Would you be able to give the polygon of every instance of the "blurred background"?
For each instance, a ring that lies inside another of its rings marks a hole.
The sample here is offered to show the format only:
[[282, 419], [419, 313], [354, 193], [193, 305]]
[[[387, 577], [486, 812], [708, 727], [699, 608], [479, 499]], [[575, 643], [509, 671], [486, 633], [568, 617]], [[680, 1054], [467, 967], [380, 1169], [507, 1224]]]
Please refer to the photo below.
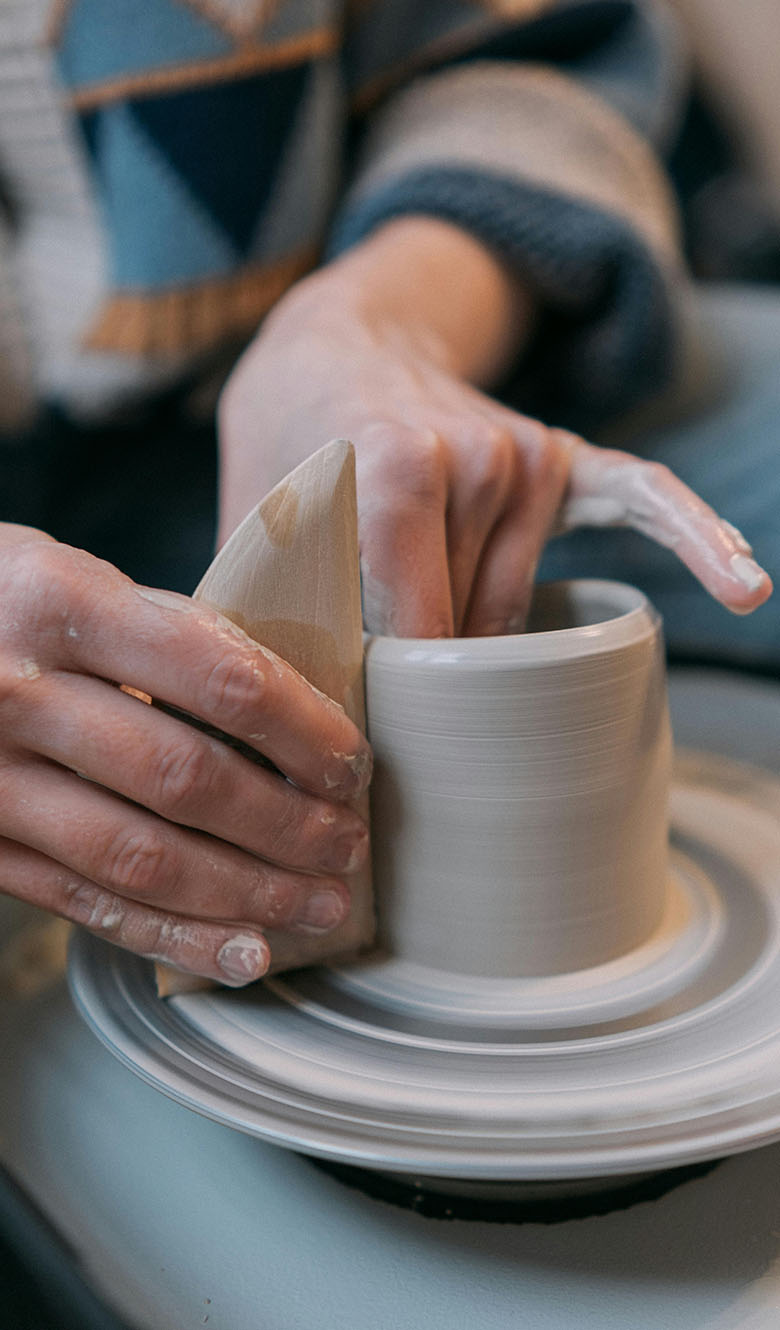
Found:
[[685, 212], [690, 261], [698, 277], [780, 282], [780, 83], [777, 72], [777, 58], [780, 41], [780, 4], [775, 0], [669, 0], [687, 28], [696, 70], [695, 93], [674, 164]]

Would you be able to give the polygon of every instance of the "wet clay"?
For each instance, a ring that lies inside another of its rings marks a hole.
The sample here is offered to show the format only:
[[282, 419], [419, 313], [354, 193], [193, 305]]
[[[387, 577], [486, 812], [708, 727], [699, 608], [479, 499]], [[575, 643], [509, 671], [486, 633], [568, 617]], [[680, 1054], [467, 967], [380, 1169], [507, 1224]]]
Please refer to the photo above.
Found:
[[517, 978], [573, 972], [604, 964], [645, 943], [659, 926], [667, 904], [667, 809], [671, 753], [660, 620], [640, 593], [616, 584], [583, 582], [540, 588], [526, 635], [433, 642], [375, 638], [367, 646], [366, 668], [369, 732], [376, 760], [372, 800], [372, 837], [381, 944], [391, 956], [425, 967], [487, 978]]

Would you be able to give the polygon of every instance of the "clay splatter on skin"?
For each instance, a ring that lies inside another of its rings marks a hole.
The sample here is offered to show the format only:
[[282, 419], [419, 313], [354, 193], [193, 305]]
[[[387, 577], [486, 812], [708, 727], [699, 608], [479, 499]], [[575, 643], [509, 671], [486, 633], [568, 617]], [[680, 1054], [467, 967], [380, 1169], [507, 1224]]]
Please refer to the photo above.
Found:
[[258, 939], [249, 935], [237, 934], [226, 942], [217, 954], [217, 962], [224, 973], [239, 981], [257, 978], [267, 969], [269, 957], [267, 949]]
[[743, 553], [738, 553], [731, 556], [730, 561], [731, 568], [736, 578], [751, 591], [758, 590], [765, 580], [766, 575], [756, 562]]
[[[675, 548], [681, 540], [679, 505], [672, 502], [661, 487], [655, 484], [649, 477], [640, 479], [633, 477], [629, 482], [622, 468], [612, 467], [604, 470], [600, 478], [600, 493], [575, 495], [565, 503], [561, 513], [558, 530], [564, 532], [580, 526], [631, 526], [668, 548]], [[708, 549], [708, 543], [699, 536], [702, 550]], [[696, 540], [696, 533], [689, 531], [690, 538]]]
[[[691, 494], [685, 504], [679, 494], [670, 493], [650, 469], [627, 475], [624, 468], [604, 465], [597, 459], [588, 458], [589, 464], [578, 484], [584, 492], [578, 493], [576, 488], [562, 507], [555, 533], [560, 534], [582, 526], [625, 526], [632, 527], [668, 549], [677, 550], [685, 543], [695, 552], [697, 560], [719, 575], [731, 578], [753, 593], [768, 583], [767, 573], [750, 557], [752, 549], [740, 531], [726, 520], [716, 518], [702, 501]], [[587, 492], [598, 481], [598, 493]]]
[[562, 510], [558, 524], [555, 529], [556, 533], [564, 533], [575, 529], [580, 526], [616, 526], [626, 524], [629, 518], [629, 509], [623, 500], [603, 495], [570, 499]]
[[[224, 983], [244, 983], [251, 979], [259, 978], [268, 968], [270, 953], [266, 943], [261, 939], [248, 934], [236, 934], [225, 942], [217, 954], [216, 960]], [[190, 966], [184, 964], [181, 955], [170, 955], [176, 945], [188, 947], [193, 950], [192, 964], [198, 966], [196, 973], [201, 973], [204, 962], [202, 954], [208, 942], [208, 930], [196, 924], [176, 923], [166, 920], [159, 929], [159, 939], [164, 944], [172, 944], [171, 950], [145, 950], [141, 953], [148, 959], [167, 965], [173, 964], [191, 974]]]
[[333, 750], [333, 756], [344, 763], [355, 775], [362, 787], [367, 782], [372, 766], [372, 758], [370, 752], [365, 750], [350, 754]]
[[106, 914], [99, 922], [100, 929], [109, 930], [113, 930], [118, 928], [123, 921], [123, 913], [116, 911]]
[[[267, 661], [277, 679], [284, 681], [289, 673], [296, 674], [331, 712], [344, 716], [345, 708], [323, 691], [316, 687], [288, 662], [283, 660], [274, 652], [236, 623], [216, 610], [206, 609], [186, 597], [174, 593], [143, 587], [135, 587], [137, 594], [147, 601], [159, 606], [189, 613], [199, 613], [199, 621], [205, 627], [236, 640]], [[255, 667], [255, 676], [259, 686], [265, 685], [265, 675]], [[253, 625], [253, 630], [260, 631], [264, 625]]]
[[352, 850], [344, 867], [343, 872], [348, 876], [356, 872], [362, 865], [365, 859], [365, 843], [361, 841], [361, 843]]
[[193, 945], [198, 945], [200, 941], [200, 930], [195, 926], [177, 923], [166, 920], [160, 928], [160, 936], [163, 941], [181, 942]]
[[727, 520], [721, 519], [721, 526], [729, 533], [741, 552], [747, 555], [752, 555], [753, 549], [740, 530]]
[[[125, 912], [117, 907], [117, 898], [108, 893], [102, 892], [98, 889], [88, 917], [84, 921], [88, 928], [116, 931], [125, 920]], [[78, 892], [83, 893], [84, 885], [77, 882], [69, 886], [68, 894], [75, 897]]]
[[[353, 773], [357, 783], [358, 790], [361, 794], [367, 787], [371, 777], [373, 762], [371, 751], [361, 751], [349, 754], [332, 749], [332, 757], [345, 766]], [[324, 784], [327, 789], [333, 789], [343, 784], [343, 774], [339, 774], [334, 777], [324, 772]]]

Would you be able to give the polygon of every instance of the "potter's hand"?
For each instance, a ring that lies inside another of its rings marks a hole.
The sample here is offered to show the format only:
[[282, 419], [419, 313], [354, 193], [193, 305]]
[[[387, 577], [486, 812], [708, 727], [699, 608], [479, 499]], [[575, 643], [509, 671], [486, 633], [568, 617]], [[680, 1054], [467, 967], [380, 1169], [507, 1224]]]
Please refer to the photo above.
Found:
[[[27, 528], [0, 527], [0, 889], [73, 920], [126, 948], [232, 985], [260, 977], [269, 962], [263, 927], [282, 927], [301, 932], [329, 932], [348, 912], [348, 892], [341, 878], [361, 864], [367, 850], [367, 828], [346, 803], [365, 788], [371, 762], [365, 741], [351, 721], [280, 659], [261, 649], [223, 617], [181, 596], [137, 586], [113, 567]], [[290, 781], [108, 682], [116, 680], [201, 718], [267, 756]]]
[[238, 365], [223, 396], [221, 415], [222, 494], [221, 531], [225, 539], [253, 501], [322, 442], [335, 435], [349, 436], [356, 446], [364, 604], [368, 629], [403, 636], [475, 635], [507, 632], [523, 627], [539, 555], [551, 533], [578, 525], [630, 525], [674, 550], [713, 595], [735, 612], [749, 612], [768, 598], [772, 582], [752, 560], [745, 541], [664, 467], [590, 444], [502, 407], [474, 386], [495, 382], [519, 350], [530, 324], [530, 303], [478, 241], [448, 225], [428, 218], [407, 218], [386, 226], [344, 257], [306, 280], [284, 299]]

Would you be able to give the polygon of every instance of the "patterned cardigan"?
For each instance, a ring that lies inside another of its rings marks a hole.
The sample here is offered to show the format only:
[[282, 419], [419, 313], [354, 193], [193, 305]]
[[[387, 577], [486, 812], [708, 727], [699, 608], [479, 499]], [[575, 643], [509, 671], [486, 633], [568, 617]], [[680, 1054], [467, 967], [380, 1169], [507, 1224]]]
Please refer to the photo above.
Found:
[[674, 133], [685, 93], [686, 70], [677, 27], [655, 0], [151, 0], [2, 0], [0, 27], [0, 430], [18, 432], [42, 401], [94, 421], [207, 368], [247, 339], [288, 286], [326, 256], [353, 244], [387, 219], [411, 212], [440, 216], [474, 232], [535, 289], [544, 311], [535, 348], [507, 392], [556, 423], [598, 421], [659, 389], [675, 364], [682, 275], [675, 210], [661, 162]]

